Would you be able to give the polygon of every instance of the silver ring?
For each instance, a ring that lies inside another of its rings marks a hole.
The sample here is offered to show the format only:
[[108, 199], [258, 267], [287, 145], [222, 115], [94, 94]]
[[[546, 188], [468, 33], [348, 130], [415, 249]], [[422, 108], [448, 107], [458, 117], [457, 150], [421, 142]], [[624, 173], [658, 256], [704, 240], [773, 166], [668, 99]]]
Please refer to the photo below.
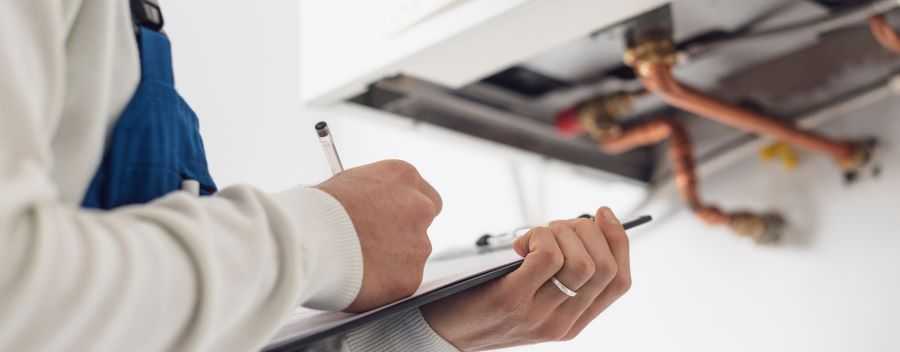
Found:
[[577, 292], [571, 289], [566, 286], [560, 281], [555, 277], [554, 276], [551, 280], [554, 285], [563, 293], [569, 297], [573, 297], [577, 296]]

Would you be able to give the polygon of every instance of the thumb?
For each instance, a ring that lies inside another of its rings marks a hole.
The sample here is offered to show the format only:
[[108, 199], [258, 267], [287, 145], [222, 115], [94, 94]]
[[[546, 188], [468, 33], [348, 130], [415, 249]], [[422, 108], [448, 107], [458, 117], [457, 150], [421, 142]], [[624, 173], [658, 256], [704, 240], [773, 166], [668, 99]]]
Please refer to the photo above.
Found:
[[530, 241], [531, 236], [533, 231], [528, 231], [528, 232], [515, 240], [513, 244], [513, 248], [518, 255], [524, 258], [530, 251], [529, 247]]

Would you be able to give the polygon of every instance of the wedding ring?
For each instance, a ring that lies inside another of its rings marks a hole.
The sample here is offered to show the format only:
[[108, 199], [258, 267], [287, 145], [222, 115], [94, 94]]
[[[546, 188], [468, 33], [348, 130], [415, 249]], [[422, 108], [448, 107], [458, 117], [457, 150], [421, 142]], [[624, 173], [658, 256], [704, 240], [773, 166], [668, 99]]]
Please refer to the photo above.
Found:
[[577, 292], [571, 289], [566, 286], [560, 281], [555, 277], [554, 276], [551, 280], [552, 282], [561, 292], [569, 297], [573, 297], [577, 296]]

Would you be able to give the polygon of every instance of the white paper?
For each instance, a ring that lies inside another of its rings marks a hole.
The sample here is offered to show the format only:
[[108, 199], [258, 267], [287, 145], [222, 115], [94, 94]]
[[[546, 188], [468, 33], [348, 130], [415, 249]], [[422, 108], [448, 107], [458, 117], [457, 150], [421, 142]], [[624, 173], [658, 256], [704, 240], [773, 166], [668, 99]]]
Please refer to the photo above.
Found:
[[369, 312], [357, 314], [334, 312], [325, 312], [307, 309], [301, 307], [296, 309], [287, 320], [286, 324], [282, 327], [272, 340], [273, 344], [293, 338], [302, 338], [352, 321], [377, 312], [383, 309], [429, 292], [444, 286], [484, 271], [512, 263], [521, 258], [511, 250], [506, 250], [477, 256], [444, 261], [431, 261], [426, 265], [424, 274], [423, 283], [414, 295], [410, 297]]

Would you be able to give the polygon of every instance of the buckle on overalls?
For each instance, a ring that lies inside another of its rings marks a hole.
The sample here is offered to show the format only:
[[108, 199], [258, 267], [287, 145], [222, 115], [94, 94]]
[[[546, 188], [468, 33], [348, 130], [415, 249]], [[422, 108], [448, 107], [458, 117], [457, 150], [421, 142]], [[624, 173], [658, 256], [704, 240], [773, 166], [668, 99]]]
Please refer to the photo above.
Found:
[[147, 0], [131, 0], [131, 5], [133, 20], [136, 27], [146, 27], [158, 32], [161, 31], [165, 22], [160, 6], [151, 1]]

